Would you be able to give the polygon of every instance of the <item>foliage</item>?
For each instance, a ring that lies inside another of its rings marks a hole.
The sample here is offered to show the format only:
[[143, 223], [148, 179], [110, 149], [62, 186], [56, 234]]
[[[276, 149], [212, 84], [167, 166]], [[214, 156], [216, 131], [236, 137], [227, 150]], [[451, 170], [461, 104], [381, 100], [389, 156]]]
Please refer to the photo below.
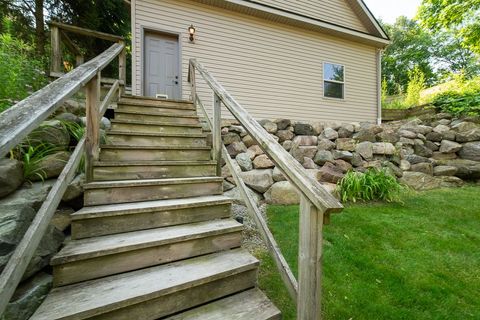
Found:
[[444, 112], [448, 112], [457, 116], [465, 115], [474, 116], [480, 116], [480, 92], [474, 93], [475, 92], [465, 93], [461, 94], [461, 93], [450, 91], [441, 94], [435, 97], [433, 103], [434, 105]]
[[10, 20], [5, 19], [4, 22], [6, 33], [0, 34], [0, 84], [0, 112], [6, 109], [17, 101], [22, 100], [33, 92], [44, 86], [47, 82], [44, 72], [44, 64], [42, 60], [35, 57], [34, 48], [25, 42], [14, 37], [9, 31]]
[[45, 157], [61, 150], [57, 147], [46, 143], [33, 143], [27, 140], [26, 142], [18, 146], [15, 150], [11, 151], [11, 157], [19, 160], [23, 162], [24, 177], [28, 181], [39, 179], [45, 181], [46, 175], [43, 169], [40, 164]]
[[477, 53], [480, 53], [480, 0], [423, 0], [418, 13], [418, 16], [423, 25], [433, 31], [445, 30], [450, 30], [455, 32], [460, 37], [462, 46], [469, 48]]
[[[480, 242], [480, 201], [474, 201], [480, 192], [480, 187], [467, 187], [463, 188], [438, 190], [416, 194], [406, 198], [404, 203], [351, 204], [339, 214], [333, 214], [331, 224], [324, 226], [323, 267], [323, 293], [322, 306], [324, 319], [386, 319], [393, 320], [414, 319], [418, 320], [447, 319], [453, 320], [480, 319], [480, 276], [478, 247]], [[294, 274], [298, 275], [298, 206], [269, 206], [267, 211], [269, 226]], [[259, 286], [280, 309], [285, 320], [296, 319], [295, 305], [290, 298], [271, 257], [265, 251], [256, 254], [261, 258]]]
[[61, 121], [63, 126], [65, 127], [71, 138], [73, 138], [77, 144], [80, 140], [81, 140], [85, 133], [85, 127], [75, 122], [67, 121]]
[[417, 67], [409, 72], [409, 82], [407, 87], [407, 91], [405, 100], [405, 104], [409, 106], [416, 106], [419, 104], [420, 96], [421, 91], [425, 88], [425, 79], [424, 75], [421, 70]]
[[338, 190], [343, 202], [350, 201], [355, 202], [358, 200], [370, 201], [379, 200], [390, 202], [399, 202], [402, 195], [407, 189], [398, 182], [396, 178], [386, 171], [386, 169], [377, 169], [371, 168], [364, 173], [349, 171], [338, 185]]

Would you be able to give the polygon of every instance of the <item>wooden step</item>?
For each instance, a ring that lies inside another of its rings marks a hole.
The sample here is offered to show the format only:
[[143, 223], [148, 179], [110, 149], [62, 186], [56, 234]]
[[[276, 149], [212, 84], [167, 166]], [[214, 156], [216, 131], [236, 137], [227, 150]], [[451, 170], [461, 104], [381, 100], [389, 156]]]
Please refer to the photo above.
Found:
[[109, 204], [135, 202], [166, 199], [181, 198], [210, 195], [218, 195], [223, 193], [223, 177], [198, 177], [196, 178], [149, 179], [143, 180], [126, 180], [102, 182], [93, 182], [84, 185], [84, 202], [85, 206]]
[[123, 111], [117, 108], [114, 113], [115, 119], [120, 121], [123, 120], [146, 121], [161, 124], [175, 124], [179, 125], [188, 124], [199, 124], [199, 119], [197, 115], [185, 115], [177, 113], [163, 113], [157, 112], [153, 114], [145, 112], [133, 111]]
[[240, 247], [242, 235], [242, 225], [234, 220], [230, 219], [223, 219], [169, 227], [152, 229], [78, 240], [69, 241], [65, 246], [51, 261], [53, 268], [54, 286], [61, 286], [111, 275], [202, 255], [234, 248]]
[[118, 104], [135, 105], [140, 105], [156, 107], [168, 107], [180, 109], [191, 109], [195, 110], [194, 104], [190, 101], [184, 100], [160, 99], [157, 99], [152, 97], [148, 97], [132, 96], [128, 97], [124, 96], [119, 99]]
[[132, 320], [155, 319], [166, 316], [254, 287], [256, 282], [258, 260], [242, 249], [234, 249], [159, 266], [157, 266], [62, 287], [54, 288], [48, 295], [42, 304], [30, 319], [34, 320], [83, 319], [92, 318], [99, 319]]
[[155, 101], [152, 103], [144, 101], [128, 100], [122, 99], [117, 104], [117, 110], [121, 112], [131, 111], [137, 112], [155, 115], [168, 114], [178, 114], [186, 116], [197, 116], [197, 113], [192, 103], [182, 103], [163, 101]]
[[107, 145], [102, 145], [99, 157], [100, 161], [163, 161], [187, 160], [207, 160], [211, 159], [211, 148], [205, 146], [201, 147], [195, 146], [148, 146], [126, 145], [121, 145], [109, 144]]
[[232, 296], [225, 298], [219, 300], [167, 318], [164, 320], [197, 320], [199, 319], [206, 320], [281, 320], [281, 313], [269, 299], [258, 289], [250, 289]]
[[158, 123], [149, 121], [141, 120], [119, 120], [115, 119], [111, 121], [112, 125], [112, 131], [126, 132], [145, 133], [175, 134], [202, 134], [202, 126], [198, 124], [184, 124], [182, 125], [176, 124]]
[[209, 196], [163, 200], [149, 201], [134, 203], [107, 205], [85, 207], [78, 211], [72, 214], [72, 239], [78, 239], [119, 233], [140, 230], [185, 224], [231, 217], [231, 199], [221, 195], [216, 196]]
[[96, 181], [121, 180], [148, 179], [171, 178], [201, 177], [212, 176], [216, 175], [216, 162], [209, 160], [207, 161], [103, 161], [95, 162], [93, 172], [95, 182]]
[[207, 146], [207, 134], [186, 134], [148, 133], [121, 131], [114, 131], [112, 130], [107, 133], [107, 139], [108, 144], [121, 145], [151, 146], [169, 145], [172, 146]]

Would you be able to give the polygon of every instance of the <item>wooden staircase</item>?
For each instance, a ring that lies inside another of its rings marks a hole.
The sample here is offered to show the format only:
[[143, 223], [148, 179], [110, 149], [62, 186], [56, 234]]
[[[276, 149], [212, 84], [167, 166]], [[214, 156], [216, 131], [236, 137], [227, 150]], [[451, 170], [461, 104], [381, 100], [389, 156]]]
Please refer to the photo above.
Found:
[[194, 105], [188, 102], [163, 101], [145, 98], [123, 97], [118, 103], [111, 129], [107, 135], [107, 144], [102, 146], [98, 161], [94, 163], [93, 180], [85, 186], [85, 207], [72, 216], [72, 238], [52, 260], [54, 287], [43, 303], [30, 319], [176, 319], [281, 319], [280, 312], [256, 287], [258, 260], [241, 248], [242, 225], [230, 218], [231, 200], [222, 195], [222, 178], [215, 176], [217, 162], [211, 161], [211, 149], [208, 133], [203, 133]]

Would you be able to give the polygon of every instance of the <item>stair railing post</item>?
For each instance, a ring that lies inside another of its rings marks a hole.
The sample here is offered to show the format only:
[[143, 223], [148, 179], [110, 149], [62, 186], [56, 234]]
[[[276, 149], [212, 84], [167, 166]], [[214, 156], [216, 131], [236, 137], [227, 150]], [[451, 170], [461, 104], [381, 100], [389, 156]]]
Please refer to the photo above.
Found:
[[214, 154], [213, 158], [216, 162], [216, 172], [217, 176], [221, 176], [222, 154], [222, 149], [221, 126], [221, 101], [217, 94], [214, 94], [214, 105], [213, 128], [213, 146]]
[[56, 26], [50, 26], [51, 28], [51, 64], [50, 71], [53, 73], [61, 73], [63, 72], [62, 63], [61, 40], [60, 29]]
[[[125, 93], [126, 81], [126, 69], [127, 65], [126, 58], [126, 48], [124, 47], [118, 57], [119, 61], [119, 73], [120, 87], [119, 94], [120, 96], [124, 94]], [[125, 46], [125, 42], [123, 41], [118, 41], [121, 45]]]
[[298, 262], [299, 278], [298, 285], [299, 285], [297, 305], [297, 320], [321, 320], [321, 301], [322, 269], [322, 259], [323, 251], [322, 247], [323, 227], [323, 213], [314, 206], [306, 196], [302, 194], [300, 202], [299, 245], [299, 258]]
[[100, 124], [99, 110], [100, 88], [100, 72], [89, 81], [85, 87], [86, 97], [86, 130], [85, 153], [85, 173], [87, 182], [91, 182], [93, 179], [93, 163], [97, 158], [98, 160], [100, 132], [99, 134]]

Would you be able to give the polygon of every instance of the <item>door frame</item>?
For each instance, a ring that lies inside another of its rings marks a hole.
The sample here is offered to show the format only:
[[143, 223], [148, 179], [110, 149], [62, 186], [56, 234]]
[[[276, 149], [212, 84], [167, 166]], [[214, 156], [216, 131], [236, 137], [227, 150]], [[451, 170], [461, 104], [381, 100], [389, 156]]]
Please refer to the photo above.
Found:
[[180, 100], [183, 100], [183, 96], [182, 57], [182, 52], [181, 33], [163, 29], [150, 27], [141, 26], [140, 29], [141, 36], [140, 43], [141, 65], [140, 76], [141, 85], [140, 88], [140, 92], [141, 96], [145, 96], [145, 83], [146, 85], [145, 76], [145, 65], [146, 61], [145, 54], [146, 54], [145, 47], [145, 37], [147, 33], [157, 34], [161, 36], [163, 35], [177, 38], [178, 60], [178, 66], [177, 66], [179, 74], [179, 90]]

